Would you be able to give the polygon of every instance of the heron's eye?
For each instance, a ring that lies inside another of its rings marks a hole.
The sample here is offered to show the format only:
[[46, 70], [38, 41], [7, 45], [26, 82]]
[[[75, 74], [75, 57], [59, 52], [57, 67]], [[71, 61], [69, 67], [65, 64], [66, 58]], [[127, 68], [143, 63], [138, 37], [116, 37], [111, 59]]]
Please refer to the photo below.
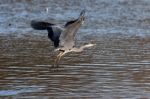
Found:
[[84, 21], [85, 21], [85, 20], [84, 16], [81, 20]]

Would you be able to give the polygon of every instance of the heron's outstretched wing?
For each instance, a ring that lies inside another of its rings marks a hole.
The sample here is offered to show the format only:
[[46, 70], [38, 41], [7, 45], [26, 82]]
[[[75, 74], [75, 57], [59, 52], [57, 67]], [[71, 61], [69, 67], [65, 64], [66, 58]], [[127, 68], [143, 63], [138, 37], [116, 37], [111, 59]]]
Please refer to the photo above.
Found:
[[70, 21], [65, 24], [64, 30], [61, 34], [60, 39], [60, 44], [63, 48], [64, 47], [68, 49], [71, 49], [75, 44], [75, 36], [77, 32], [81, 25], [81, 23], [77, 20], [79, 19], [71, 21]]
[[48, 32], [48, 36], [51, 40], [52, 41], [54, 42], [54, 46], [57, 47], [59, 46], [59, 42], [60, 40], [59, 39], [60, 35], [64, 29], [57, 25], [51, 23], [39, 21], [31, 21], [31, 27], [37, 30], [47, 30]]
[[66, 23], [64, 27], [65, 29], [64, 30], [61, 34], [60, 39], [60, 45], [68, 49], [71, 49], [75, 44], [75, 36], [81, 25], [82, 24], [83, 24], [85, 17], [84, 18], [85, 13], [84, 9], [83, 11], [81, 11], [79, 18], [78, 18], [75, 20], [70, 21]]

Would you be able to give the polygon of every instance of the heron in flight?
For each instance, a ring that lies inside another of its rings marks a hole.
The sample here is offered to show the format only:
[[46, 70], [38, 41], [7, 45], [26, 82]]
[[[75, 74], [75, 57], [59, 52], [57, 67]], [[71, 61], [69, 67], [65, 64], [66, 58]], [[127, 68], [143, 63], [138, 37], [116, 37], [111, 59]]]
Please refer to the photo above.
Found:
[[67, 53], [72, 52], [81, 52], [86, 48], [94, 46], [96, 44], [91, 44], [91, 43], [84, 45], [80, 47], [79, 48], [75, 47], [75, 41], [76, 41], [75, 37], [76, 33], [84, 22], [85, 20], [85, 10], [82, 10], [78, 18], [74, 20], [68, 21], [65, 25], [61, 27], [61, 26], [51, 23], [39, 21], [31, 21], [31, 27], [37, 30], [47, 30], [48, 32], [48, 36], [53, 43], [55, 48], [56, 48], [55, 51], [59, 51], [59, 54], [58, 54], [54, 65], [57, 65], [57, 67], [59, 62], [61, 58], [61, 57]]

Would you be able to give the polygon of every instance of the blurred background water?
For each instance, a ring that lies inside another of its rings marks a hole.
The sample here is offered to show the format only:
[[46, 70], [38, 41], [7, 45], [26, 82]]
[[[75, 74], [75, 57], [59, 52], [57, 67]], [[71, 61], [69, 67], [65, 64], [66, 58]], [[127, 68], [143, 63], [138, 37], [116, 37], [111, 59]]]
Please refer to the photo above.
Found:
[[[0, 0], [0, 98], [3, 99], [72, 99], [149, 99], [150, 95], [150, 0]], [[67, 21], [77, 18], [81, 10], [86, 9], [86, 22], [80, 29], [77, 34], [77, 47], [86, 43], [93, 42], [97, 44], [96, 47], [88, 49], [81, 53], [70, 53], [64, 56], [60, 63], [60, 68], [51, 69], [51, 67], [57, 54], [52, 51], [54, 50], [53, 45], [47, 37], [47, 31], [39, 31], [33, 30], [30, 26], [30, 20], [40, 20], [55, 23], [62, 25]]]

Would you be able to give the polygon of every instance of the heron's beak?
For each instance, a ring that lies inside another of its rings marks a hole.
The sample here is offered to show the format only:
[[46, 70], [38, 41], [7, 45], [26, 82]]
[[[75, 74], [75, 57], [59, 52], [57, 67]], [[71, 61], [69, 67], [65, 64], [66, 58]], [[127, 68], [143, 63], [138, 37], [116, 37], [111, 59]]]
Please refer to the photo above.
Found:
[[85, 10], [82, 10], [80, 14], [80, 17], [84, 17], [85, 15]]
[[79, 20], [81, 21], [81, 24], [84, 24], [85, 18], [85, 10], [82, 10], [80, 14]]

